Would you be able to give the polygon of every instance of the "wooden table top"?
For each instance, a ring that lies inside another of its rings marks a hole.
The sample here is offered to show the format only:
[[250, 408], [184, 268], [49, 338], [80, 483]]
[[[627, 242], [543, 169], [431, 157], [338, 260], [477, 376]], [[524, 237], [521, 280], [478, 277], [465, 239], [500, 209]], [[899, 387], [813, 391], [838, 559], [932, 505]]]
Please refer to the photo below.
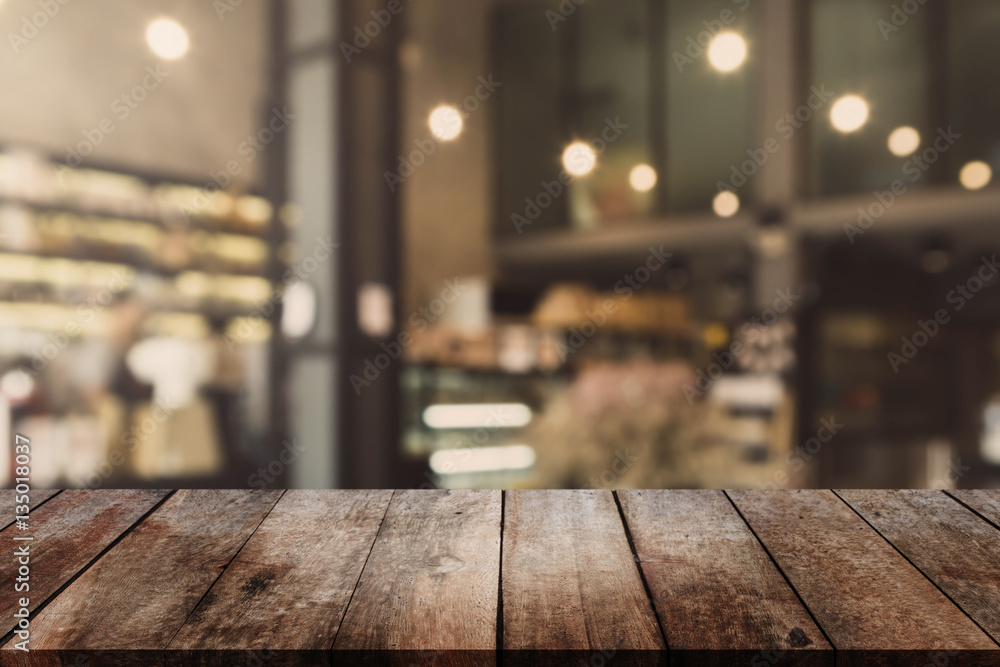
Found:
[[[0, 567], [8, 581], [0, 599], [1, 665], [285, 665], [373, 664], [496, 665], [827, 664], [1000, 665], [1000, 491], [468, 491], [71, 490], [34, 492], [27, 530], [3, 521]], [[30, 611], [29, 654], [14, 647], [22, 594]], [[19, 565], [14, 550], [29, 545], [30, 591], [14, 594]], [[13, 491], [1, 491], [0, 503], [14, 510]]]

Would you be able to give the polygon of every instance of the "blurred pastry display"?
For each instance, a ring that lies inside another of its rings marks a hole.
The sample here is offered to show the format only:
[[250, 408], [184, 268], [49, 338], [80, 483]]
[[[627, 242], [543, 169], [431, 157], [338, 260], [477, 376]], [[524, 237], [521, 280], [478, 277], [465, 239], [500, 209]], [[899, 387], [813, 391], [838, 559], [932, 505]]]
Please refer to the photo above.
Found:
[[239, 408], [246, 363], [268, 364], [266, 355], [240, 354], [240, 348], [266, 345], [271, 333], [270, 326], [253, 326], [253, 336], [224, 337], [247, 321], [273, 293], [270, 234], [272, 210], [268, 201], [250, 193], [210, 191], [201, 187], [92, 168], [69, 168], [30, 151], [0, 151], [0, 376], [8, 377], [8, 386], [31, 386], [23, 399], [0, 398], [0, 422], [29, 431], [48, 442], [38, 453], [33, 482], [46, 486], [100, 486], [112, 480], [213, 477], [225, 471], [226, 451], [239, 449], [222, 422], [232, 421], [226, 413]]

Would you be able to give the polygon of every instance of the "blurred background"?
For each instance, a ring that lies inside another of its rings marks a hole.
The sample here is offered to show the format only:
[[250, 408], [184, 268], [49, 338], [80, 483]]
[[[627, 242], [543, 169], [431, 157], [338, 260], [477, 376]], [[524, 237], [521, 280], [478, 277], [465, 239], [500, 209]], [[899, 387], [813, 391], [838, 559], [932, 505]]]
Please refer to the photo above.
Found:
[[1000, 4], [987, 0], [156, 0], [0, 0], [0, 433], [0, 486], [13, 484], [14, 433], [31, 438], [33, 486], [585, 488], [660, 487], [1000, 487], [1000, 192]]

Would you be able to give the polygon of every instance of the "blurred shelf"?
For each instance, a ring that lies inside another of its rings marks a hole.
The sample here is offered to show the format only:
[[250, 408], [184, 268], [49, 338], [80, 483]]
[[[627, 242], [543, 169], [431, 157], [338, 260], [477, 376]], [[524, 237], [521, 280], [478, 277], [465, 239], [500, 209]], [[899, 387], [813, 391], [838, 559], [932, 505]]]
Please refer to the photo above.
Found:
[[745, 246], [755, 223], [751, 213], [742, 213], [728, 219], [722, 219], [710, 214], [671, 217], [660, 220], [639, 220], [632, 222], [615, 222], [613, 226], [590, 230], [529, 231], [519, 238], [498, 238], [495, 243], [495, 260], [505, 270], [551, 268], [596, 261], [643, 262], [648, 255], [650, 246], [663, 246], [666, 252], [685, 252], [708, 248]]
[[[38, 213], [71, 214], [86, 218], [120, 220], [153, 224], [168, 230], [185, 224], [172, 225], [164, 220], [164, 216], [129, 212], [115, 211], [109, 208], [79, 206], [62, 203], [46, 203], [0, 195], [0, 206], [24, 207]], [[230, 220], [203, 215], [192, 216], [198, 224], [186, 224], [193, 231], [244, 236], [264, 240], [269, 239], [269, 229], [266, 224], [258, 230], [247, 229], [235, 220]], [[178, 220], [183, 220], [183, 215], [177, 211]]]
[[[1000, 219], [1000, 189], [991, 187], [978, 191], [968, 191], [958, 187], [928, 186], [896, 197], [873, 222], [865, 232], [905, 232], [951, 230], [958, 226], [964, 227], [963, 232], [979, 229], [1000, 240], [997, 224]], [[791, 228], [800, 232], [823, 236], [842, 236], [846, 239], [845, 225], [857, 225], [861, 209], [866, 210], [879, 202], [872, 193], [809, 201], [791, 207], [788, 218]]]
[[[117, 258], [104, 256], [85, 250], [81, 250], [77, 253], [52, 252], [29, 250], [19, 250], [0, 247], [0, 255], [10, 255], [47, 260], [63, 260], [91, 264], [103, 264], [117, 266], [125, 266], [141, 274], [149, 274], [167, 278], [173, 278], [188, 273], [201, 273], [215, 277], [266, 277], [266, 266], [257, 270], [247, 269], [220, 268], [216, 267], [193, 265], [181, 268], [172, 268], [157, 266], [146, 261], [136, 261], [130, 258]], [[23, 282], [35, 282], [27, 279]]]

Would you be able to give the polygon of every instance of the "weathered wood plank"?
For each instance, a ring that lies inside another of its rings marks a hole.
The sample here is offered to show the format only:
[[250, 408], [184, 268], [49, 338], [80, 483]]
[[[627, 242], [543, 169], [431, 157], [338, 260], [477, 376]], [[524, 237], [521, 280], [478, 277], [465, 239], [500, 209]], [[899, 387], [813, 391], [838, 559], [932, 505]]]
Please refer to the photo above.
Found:
[[[14, 523], [15, 511], [15, 500], [18, 495], [13, 489], [0, 489], [0, 528], [6, 528]], [[51, 498], [60, 493], [60, 490], [43, 490], [31, 489], [28, 494], [29, 498], [28, 504], [31, 510], [35, 509]]]
[[591, 490], [583, 491], [511, 491], [506, 493], [502, 574], [504, 664], [590, 664], [592, 659], [602, 662], [613, 657], [616, 665], [660, 663], [666, 656], [666, 647], [627, 540], [617, 505], [610, 491]]
[[996, 640], [1000, 640], [1000, 531], [940, 491], [837, 490], [840, 495], [906, 557]]
[[[63, 665], [86, 659], [90, 665], [142, 665], [162, 664], [163, 650], [216, 579], [280, 497], [281, 491], [213, 490], [179, 490], [51, 602], [31, 621], [31, 665]], [[5, 659], [23, 660], [21, 652], [13, 651], [11, 641], [0, 651]]]
[[423, 663], [433, 658], [435, 665], [492, 665], [495, 661], [501, 522], [501, 493], [497, 491], [397, 491], [393, 498], [334, 643], [333, 662], [378, 660], [393, 664]]
[[193, 664], [226, 666], [247, 663], [255, 654], [266, 655], [268, 665], [329, 665], [331, 647], [389, 503], [393, 491], [287, 491], [192, 614], [168, 647], [166, 664], [179, 666]]
[[994, 525], [1000, 527], [1000, 490], [951, 490], [947, 492], [984, 517]]
[[833, 650], [796, 595], [722, 491], [645, 491], [618, 491], [618, 497], [670, 649], [672, 662], [715, 662], [722, 664], [780, 661], [782, 665], [833, 664]]
[[997, 645], [939, 590], [830, 490], [818, 491], [732, 491], [728, 493], [755, 532], [777, 562], [838, 651], [838, 662], [873, 662], [914, 664], [928, 654], [951, 651], [961, 655], [963, 664], [995, 664], [1000, 657]]
[[[20, 608], [19, 601], [23, 596], [30, 601], [28, 608], [32, 612], [85, 567], [169, 493], [164, 490], [72, 490], [63, 492], [30, 514], [28, 531], [23, 532], [12, 526], [0, 532], [0, 542], [16, 548], [28, 547], [29, 590], [21, 594], [0, 594], [0, 630], [4, 636], [14, 628], [13, 615]], [[0, 562], [0, 576], [5, 581], [14, 581], [20, 564], [11, 557]], [[14, 541], [14, 537], [32, 536], [32, 541]]]

